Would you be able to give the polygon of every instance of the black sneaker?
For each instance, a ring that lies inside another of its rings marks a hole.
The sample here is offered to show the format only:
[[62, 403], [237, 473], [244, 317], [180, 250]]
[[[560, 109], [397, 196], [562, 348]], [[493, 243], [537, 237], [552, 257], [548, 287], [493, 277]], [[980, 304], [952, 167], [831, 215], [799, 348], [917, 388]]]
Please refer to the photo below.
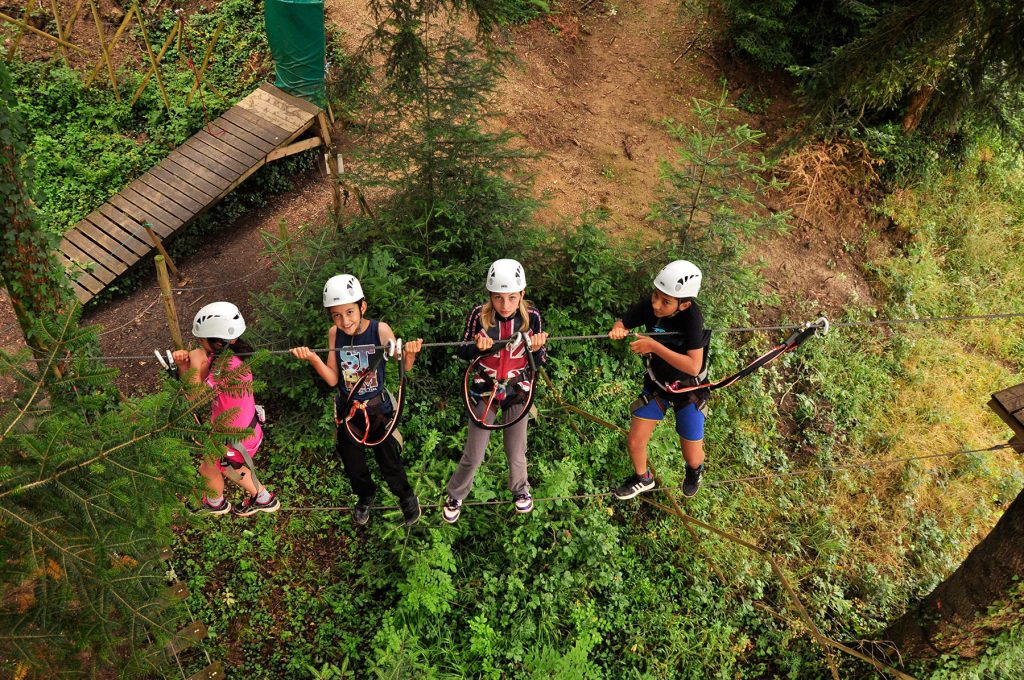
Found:
[[406, 527], [414, 524], [420, 519], [422, 512], [417, 496], [413, 495], [400, 501], [400, 505], [404, 518]]
[[240, 504], [235, 506], [232, 510], [233, 515], [241, 517], [245, 517], [253, 515], [259, 512], [274, 513], [280, 509], [280, 503], [275, 494], [271, 493], [267, 501], [262, 503], [257, 500], [257, 496], [249, 496]]
[[448, 523], [454, 523], [460, 518], [462, 501], [456, 499], [450, 496], [448, 496], [442, 508], [443, 519]]
[[232, 505], [226, 498], [222, 498], [221, 503], [215, 506], [210, 504], [205, 495], [198, 506], [191, 506], [189, 509], [192, 514], [199, 515], [221, 515], [229, 513], [232, 509]]
[[613, 495], [620, 500], [625, 500], [633, 498], [643, 492], [653, 489], [656, 484], [654, 477], [648, 473], [648, 477], [643, 477], [635, 474], [626, 479], [624, 483], [613, 491]]
[[370, 497], [361, 497], [354, 508], [353, 513], [353, 523], [358, 526], [366, 525], [369, 521], [371, 509], [376, 497], [372, 496]]
[[693, 497], [698, 491], [700, 487], [704, 471], [704, 465], [703, 463], [696, 468], [692, 468], [686, 464], [686, 472], [684, 481], [682, 484], [682, 490], [684, 497], [689, 498]]

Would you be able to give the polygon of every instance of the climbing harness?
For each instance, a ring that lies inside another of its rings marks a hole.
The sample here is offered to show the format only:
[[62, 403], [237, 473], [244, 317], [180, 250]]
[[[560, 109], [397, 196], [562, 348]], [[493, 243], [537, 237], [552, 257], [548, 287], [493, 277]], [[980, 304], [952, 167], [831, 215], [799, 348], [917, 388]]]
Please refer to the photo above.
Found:
[[[388, 339], [385, 351], [377, 354], [355, 384], [349, 391], [341, 412], [346, 415], [340, 419], [336, 399], [335, 404], [335, 423], [339, 427], [343, 424], [351, 437], [360, 444], [371, 447], [379, 445], [394, 433], [401, 445], [401, 438], [396, 429], [404, 405], [406, 377], [404, 363], [402, 339]], [[399, 378], [397, 397], [393, 396], [385, 387], [380, 394], [368, 400], [362, 401], [354, 398], [370, 375], [375, 375], [381, 362], [385, 362], [390, 358], [397, 358]], [[385, 427], [382, 436], [375, 441], [369, 441], [373, 423], [370, 410], [381, 413], [385, 399], [390, 400], [393, 415]], [[361, 413], [364, 427], [361, 437], [352, 429], [351, 422], [357, 413]]]
[[[505, 429], [514, 425], [530, 414], [536, 394], [535, 388], [537, 369], [530, 336], [519, 332], [513, 337], [500, 341], [496, 341], [489, 352], [482, 354], [470, 363], [464, 375], [463, 388], [463, 399], [471, 422], [483, 429], [492, 431]], [[478, 368], [483, 359], [509, 347], [513, 347], [524, 342], [528, 366], [511, 378], [501, 380], [491, 377]], [[507, 422], [499, 422], [498, 408], [504, 417], [505, 409], [520, 402], [515, 394], [515, 387], [528, 379], [532, 386], [526, 393], [526, 401], [522, 412], [515, 418]], [[480, 417], [476, 415], [473, 407], [487, 396], [486, 405]], [[496, 410], [494, 424], [487, 424], [486, 419], [493, 406]], [[489, 382], [489, 389], [476, 389], [474, 385]]]
[[719, 381], [711, 382], [707, 380], [707, 368], [708, 358], [707, 345], [710, 340], [710, 331], [705, 330], [704, 343], [705, 351], [700, 375], [693, 379], [694, 384], [683, 384], [683, 381], [676, 381], [667, 385], [659, 381], [655, 377], [648, 357], [647, 375], [656, 386], [670, 398], [680, 395], [693, 395], [699, 403], [704, 397], [696, 393], [705, 390], [709, 392], [727, 387], [746, 377], [786, 353], [798, 347], [809, 338], [819, 334], [825, 336], [829, 332], [830, 324], [826, 317], [821, 317], [815, 321], [806, 323], [792, 332], [788, 338], [754, 360], [741, 370]]

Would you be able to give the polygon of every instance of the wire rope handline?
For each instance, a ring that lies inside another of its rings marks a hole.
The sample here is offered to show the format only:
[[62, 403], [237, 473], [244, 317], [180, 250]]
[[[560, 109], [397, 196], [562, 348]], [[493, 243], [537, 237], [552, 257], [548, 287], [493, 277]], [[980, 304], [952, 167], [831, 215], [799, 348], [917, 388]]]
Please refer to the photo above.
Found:
[[[1010, 312], [993, 314], [887, 319], [846, 322], [829, 322], [829, 329], [921, 323], [1024, 318], [1024, 312]], [[781, 330], [794, 330], [802, 328], [805, 324], [785, 324], [747, 327], [730, 327], [710, 330], [720, 333], [733, 333]], [[547, 342], [564, 342], [609, 339], [606, 333], [586, 335], [549, 336]], [[475, 344], [471, 341], [447, 341], [445, 342], [423, 342], [422, 349], [451, 348]], [[150, 359], [152, 355], [112, 355], [92, 357], [97, 360], [141, 360]], [[262, 349], [258, 351], [273, 355], [282, 355], [290, 353], [290, 349]], [[674, 335], [674, 333], [645, 333], [640, 335], [656, 338]], [[329, 348], [310, 348], [311, 352], [323, 354], [333, 351]], [[257, 352], [250, 353], [236, 353], [240, 357], [251, 356]], [[386, 345], [369, 346], [375, 349], [387, 349]]]

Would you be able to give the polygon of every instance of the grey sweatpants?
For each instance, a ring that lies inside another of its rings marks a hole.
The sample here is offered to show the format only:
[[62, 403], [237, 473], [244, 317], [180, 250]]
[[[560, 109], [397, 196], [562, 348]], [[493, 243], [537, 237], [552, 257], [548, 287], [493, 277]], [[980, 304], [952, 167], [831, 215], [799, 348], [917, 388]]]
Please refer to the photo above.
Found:
[[[482, 463], [492, 431], [481, 428], [471, 421], [468, 426], [468, 433], [465, 448], [456, 470], [447, 486], [447, 492], [453, 499], [462, 500], [469, 495], [477, 468]], [[513, 495], [529, 493], [530, 489], [527, 478], [527, 427], [529, 416], [502, 432], [509, 469], [508, 487]], [[505, 419], [513, 419], [519, 416], [525, 407], [525, 402], [509, 408], [505, 415]], [[474, 413], [480, 418], [487, 403], [482, 401], [474, 406]], [[495, 413], [489, 412], [485, 423], [493, 424]]]

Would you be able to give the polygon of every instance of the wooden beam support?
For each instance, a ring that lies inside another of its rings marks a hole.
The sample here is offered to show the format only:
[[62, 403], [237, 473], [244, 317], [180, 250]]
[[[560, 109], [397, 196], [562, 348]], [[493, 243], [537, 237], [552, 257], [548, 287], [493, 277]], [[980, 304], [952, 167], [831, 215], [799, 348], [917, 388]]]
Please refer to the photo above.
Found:
[[[100, 44], [103, 59], [106, 64], [115, 96], [115, 100], [119, 103], [121, 101], [116, 73], [112, 62], [103, 29], [97, 6], [94, 0], [89, 0], [90, 5]], [[125, 22], [130, 15], [130, 12], [126, 17]]]
[[159, 64], [154, 55], [146, 30], [143, 16], [139, 7], [138, 3], [133, 1], [132, 7], [139, 25], [147, 55], [149, 59], [165, 104], [165, 109], [169, 114], [170, 108], [169, 99], [161, 76], [159, 70]]
[[[50, 0], [50, 5], [53, 15], [58, 37], [61, 42], [66, 42], [66, 39], [63, 27], [61, 23], [59, 8], [58, 7], [55, 0]], [[71, 65], [68, 56], [66, 48], [62, 45], [58, 43], [57, 48], [66, 67]]]
[[[159, 65], [162, 61], [164, 55], [173, 42], [175, 36], [179, 30], [180, 23], [173, 26], [155, 59], [155, 64]], [[133, 95], [130, 105], [133, 106], [138, 100], [155, 71], [154, 67], [152, 64], [147, 70], [142, 81]]]
[[312, 137], [292, 144], [288, 146], [273, 150], [267, 155], [266, 160], [268, 163], [278, 159], [299, 153], [320, 146], [324, 142], [318, 137]]
[[[56, 43], [61, 46], [75, 50], [81, 53], [85, 53], [84, 49], [78, 46], [68, 42], [36, 28], [25, 21], [20, 21], [0, 12], [0, 19], [7, 22], [20, 27], [23, 31], [26, 30]], [[17, 44], [13, 44], [11, 49], [8, 54], [8, 62], [13, 56], [14, 51], [16, 49]]]
[[[129, 24], [133, 13], [129, 12], [125, 16], [107, 47], [107, 53], [115, 47], [121, 36]], [[95, 64], [92, 70], [84, 83], [85, 87], [89, 87], [94, 80], [105, 63], [102, 54]]]

